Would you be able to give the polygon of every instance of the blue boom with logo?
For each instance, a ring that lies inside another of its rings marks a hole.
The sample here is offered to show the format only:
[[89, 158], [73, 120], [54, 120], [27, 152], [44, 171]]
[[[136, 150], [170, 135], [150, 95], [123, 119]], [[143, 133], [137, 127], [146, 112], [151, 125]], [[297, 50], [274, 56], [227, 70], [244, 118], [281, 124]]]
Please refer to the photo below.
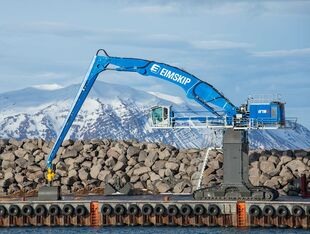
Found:
[[[261, 124], [276, 126], [283, 126], [284, 122], [284, 103], [274, 101], [267, 103], [249, 103], [238, 108], [229, 101], [223, 94], [210, 84], [179, 68], [162, 63], [142, 59], [132, 58], [111, 57], [102, 49], [97, 52], [92, 61], [71, 109], [60, 132], [47, 160], [47, 168], [48, 170], [47, 179], [50, 183], [54, 176], [52, 168], [52, 162], [55, 157], [57, 152], [87, 96], [99, 74], [106, 70], [113, 70], [123, 72], [135, 72], [145, 76], [152, 76], [172, 83], [182, 88], [185, 92], [187, 97], [194, 100], [215, 116], [212, 119], [213, 121], [220, 118], [225, 120], [226, 126], [234, 128], [247, 128], [253, 126], [263, 126]], [[167, 110], [163, 108], [157, 109], [154, 112], [160, 121], [164, 118], [173, 118], [173, 122], [180, 120], [184, 121], [187, 117], [174, 118], [172, 113], [167, 113]], [[198, 117], [197, 120], [204, 122], [208, 121], [208, 117]]]

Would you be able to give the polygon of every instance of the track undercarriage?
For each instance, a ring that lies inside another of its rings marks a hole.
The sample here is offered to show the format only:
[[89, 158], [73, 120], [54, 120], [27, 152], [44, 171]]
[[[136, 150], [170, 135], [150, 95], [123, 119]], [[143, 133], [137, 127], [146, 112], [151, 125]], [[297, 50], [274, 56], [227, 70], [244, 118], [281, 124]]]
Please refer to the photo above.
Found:
[[246, 187], [245, 185], [241, 186], [231, 185], [218, 185], [220, 186], [209, 187], [200, 189], [195, 191], [193, 195], [195, 200], [243, 200], [268, 201], [275, 200], [279, 195], [277, 191], [271, 188], [263, 186], [256, 187], [250, 186], [252, 187]]

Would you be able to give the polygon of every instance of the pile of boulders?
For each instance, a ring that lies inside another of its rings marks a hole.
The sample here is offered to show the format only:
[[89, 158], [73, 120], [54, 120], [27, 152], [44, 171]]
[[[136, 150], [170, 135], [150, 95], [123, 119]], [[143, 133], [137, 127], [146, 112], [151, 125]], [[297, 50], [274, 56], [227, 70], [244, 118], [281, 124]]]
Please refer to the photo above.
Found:
[[310, 176], [310, 151], [298, 150], [293, 151], [289, 150], [285, 151], [269, 150], [260, 151], [252, 152], [250, 155], [250, 159], [249, 180], [254, 186], [258, 186], [262, 185], [270, 187], [276, 189], [283, 195], [287, 194], [290, 188], [294, 181], [299, 180], [302, 174], [305, 174], [308, 179]]
[[[115, 141], [107, 139], [103, 140], [78, 141], [65, 140], [60, 148], [54, 161], [56, 174], [53, 184], [61, 187], [62, 193], [94, 192], [104, 188], [107, 183], [113, 185], [118, 183], [122, 186], [129, 182], [137, 190], [143, 190], [153, 194], [166, 192], [181, 193], [191, 193], [198, 187], [210, 186], [221, 183], [223, 176], [223, 155], [221, 151], [213, 150], [209, 151], [208, 158], [204, 165], [207, 149], [178, 149], [172, 146], [159, 143], [138, 142], [134, 140], [127, 141]], [[46, 160], [54, 143], [38, 139], [20, 141], [0, 139], [0, 192], [9, 194], [32, 193], [45, 183]], [[255, 185], [266, 185], [277, 189], [283, 193], [291, 180], [300, 177], [303, 172], [309, 175], [309, 153], [305, 151], [256, 151], [250, 153], [250, 181]]]

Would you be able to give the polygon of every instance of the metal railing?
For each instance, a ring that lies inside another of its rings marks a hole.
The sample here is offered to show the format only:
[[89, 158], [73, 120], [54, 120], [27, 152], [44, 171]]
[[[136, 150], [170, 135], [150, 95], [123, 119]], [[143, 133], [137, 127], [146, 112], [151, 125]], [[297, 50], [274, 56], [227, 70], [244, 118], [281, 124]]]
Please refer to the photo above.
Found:
[[286, 120], [286, 123], [280, 123], [276, 120], [278, 119], [270, 118], [259, 119], [247, 118], [218, 117], [208, 116], [200, 117], [194, 116], [192, 117], [186, 117], [180, 118], [172, 117], [167, 121], [154, 124], [150, 121], [151, 128], [167, 129], [170, 128], [208, 128], [212, 129], [223, 128], [246, 129], [268, 129], [289, 128], [295, 128], [297, 119], [295, 118], [290, 118]]
[[279, 94], [258, 94], [256, 95], [252, 95], [248, 97], [247, 102], [250, 103], [264, 103], [277, 102], [281, 101], [281, 95]]

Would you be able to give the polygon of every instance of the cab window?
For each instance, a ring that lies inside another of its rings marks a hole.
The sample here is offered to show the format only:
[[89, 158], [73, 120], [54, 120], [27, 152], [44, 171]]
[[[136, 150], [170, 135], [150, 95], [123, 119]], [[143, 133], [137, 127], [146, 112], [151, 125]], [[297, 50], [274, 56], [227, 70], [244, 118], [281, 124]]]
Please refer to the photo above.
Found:
[[157, 122], [161, 122], [163, 121], [162, 114], [162, 107], [157, 107], [159, 108], [154, 108], [152, 111], [152, 120], [154, 124], [159, 123]]

